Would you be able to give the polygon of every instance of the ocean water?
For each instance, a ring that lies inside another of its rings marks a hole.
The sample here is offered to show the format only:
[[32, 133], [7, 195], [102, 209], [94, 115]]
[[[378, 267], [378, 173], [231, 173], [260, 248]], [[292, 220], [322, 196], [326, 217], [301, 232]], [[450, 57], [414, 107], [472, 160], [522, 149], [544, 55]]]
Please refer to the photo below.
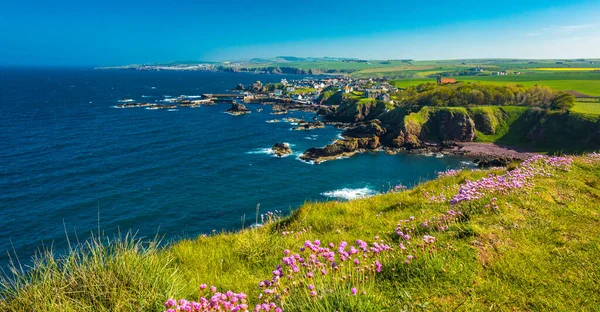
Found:
[[[42, 69], [0, 69], [0, 266], [5, 268], [9, 261], [7, 251], [18, 256], [25, 263], [41, 245], [53, 245], [59, 252], [67, 246], [65, 231], [82, 239], [99, 226], [107, 236], [133, 229], [141, 237], [165, 236], [167, 240], [193, 236], [213, 231], [240, 229], [242, 216], [246, 215], [246, 226], [253, 224], [257, 203], [262, 212], [277, 210], [288, 213], [306, 201], [348, 199], [376, 194], [400, 183], [408, 186], [435, 177], [437, 171], [468, 166], [467, 159], [456, 157], [441, 158], [411, 155], [365, 154], [312, 166], [296, 157], [307, 148], [327, 145], [342, 132], [332, 127], [308, 131], [291, 131], [292, 125], [284, 122], [272, 123], [267, 121], [284, 117], [313, 118], [313, 113], [297, 112], [286, 115], [270, 115], [270, 106], [257, 113], [258, 104], [249, 104], [252, 114], [241, 116], [225, 115], [226, 104], [196, 108], [182, 108], [177, 111], [113, 108], [119, 99], [129, 98], [140, 101], [158, 101], [169, 96], [224, 92], [240, 83], [248, 84], [256, 80], [275, 82], [292, 76], [189, 72], [153, 72], [48, 68]], [[274, 157], [268, 150], [275, 142], [288, 142], [295, 154], [282, 158]]]

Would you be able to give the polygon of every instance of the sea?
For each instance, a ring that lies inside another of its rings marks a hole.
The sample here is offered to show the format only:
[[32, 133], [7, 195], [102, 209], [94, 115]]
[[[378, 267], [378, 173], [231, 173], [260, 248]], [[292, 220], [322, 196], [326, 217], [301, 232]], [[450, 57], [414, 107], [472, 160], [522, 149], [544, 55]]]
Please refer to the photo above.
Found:
[[[295, 76], [237, 73], [170, 71], [102, 70], [87, 68], [0, 68], [0, 267], [5, 270], [12, 260], [27, 264], [37, 251], [50, 246], [59, 254], [67, 250], [68, 241], [83, 240], [100, 229], [104, 235], [111, 236], [132, 231], [140, 238], [163, 237], [163, 242], [192, 237], [217, 231], [232, 231], [255, 224], [257, 207], [260, 214], [278, 210], [285, 216], [308, 201], [347, 200], [382, 193], [399, 184], [409, 187], [435, 177], [439, 171], [473, 166], [469, 159], [451, 156], [368, 153], [316, 165], [299, 160], [298, 156], [307, 148], [324, 146], [340, 137], [341, 130], [331, 127], [306, 131], [292, 131], [293, 124], [269, 121], [286, 117], [313, 119], [314, 113], [292, 112], [286, 115], [272, 115], [270, 105], [248, 104], [252, 114], [240, 116], [226, 114], [227, 104], [170, 110], [148, 110], [143, 108], [115, 109], [124, 100], [161, 103], [182, 95], [195, 98], [203, 94], [229, 92], [239, 83], [246, 85], [258, 80], [264, 83], [301, 78]], [[276, 142], [288, 142], [294, 153], [279, 159], [271, 153], [270, 148]]]

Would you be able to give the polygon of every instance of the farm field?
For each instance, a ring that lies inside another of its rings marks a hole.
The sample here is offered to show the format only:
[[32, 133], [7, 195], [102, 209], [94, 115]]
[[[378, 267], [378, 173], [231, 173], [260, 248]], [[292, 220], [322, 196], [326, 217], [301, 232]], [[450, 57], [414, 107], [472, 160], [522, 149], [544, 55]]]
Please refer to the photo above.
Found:
[[576, 102], [575, 106], [570, 110], [573, 112], [587, 114], [596, 115], [600, 115], [600, 102]]
[[[487, 83], [500, 85], [515, 84], [521, 84], [527, 87], [538, 85], [544, 85], [557, 90], [573, 90], [586, 95], [595, 96], [600, 96], [600, 73], [586, 72], [579, 72], [568, 71], [564, 72], [557, 72], [553, 73], [547, 72], [517, 75], [495, 76], [465, 76], [453, 77], [459, 81], [477, 82], [478, 81]], [[395, 85], [400, 88], [412, 85], [416, 85], [427, 82], [435, 82], [435, 79], [431, 78], [427, 79], [401, 79], [393, 81]]]

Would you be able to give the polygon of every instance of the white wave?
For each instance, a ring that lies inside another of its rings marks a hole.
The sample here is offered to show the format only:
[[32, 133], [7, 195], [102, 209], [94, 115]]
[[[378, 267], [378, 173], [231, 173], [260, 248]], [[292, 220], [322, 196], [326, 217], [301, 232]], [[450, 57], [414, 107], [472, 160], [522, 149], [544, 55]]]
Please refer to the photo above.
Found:
[[246, 152], [246, 154], [261, 154], [274, 155], [274, 150], [273, 152], [272, 148], [259, 148], [257, 149], [256, 149]]
[[443, 154], [436, 154], [436, 158], [442, 158], [446, 156]]
[[277, 119], [273, 119], [271, 120], [267, 120], [266, 123], [277, 123], [281, 122], [281, 121]]
[[345, 137], [341, 134], [343, 133], [338, 133], [336, 136], [337, 139], [343, 140], [344, 138]]
[[308, 136], [309, 137], [304, 137], [304, 139], [309, 140], [317, 140], [317, 138], [316, 137]]
[[145, 98], [150, 98], [154, 96], [149, 95], [143, 95], [140, 97]]
[[125, 103], [135, 102], [133, 101], [135, 100], [128, 98], [130, 99], [124, 99], [118, 100], [118, 102]]
[[367, 187], [362, 188], [355, 188], [357, 189], [345, 188], [321, 193], [321, 195], [332, 198], [336, 198], [350, 200], [359, 198], [363, 198], [370, 197], [376, 195], [375, 191]]
[[202, 98], [202, 95], [183, 95], [180, 97], [184, 97], [189, 99], [193, 99]]
[[[280, 157], [276, 155], [275, 154], [272, 148], [258, 148], [250, 151], [245, 152], [245, 154], [256, 155], [270, 155], [273, 157]], [[292, 154], [282, 155], [281, 158], [290, 156], [291, 155], [295, 155], [297, 154], [293, 152]], [[292, 144], [284, 143], [291, 147], [295, 145]]]
[[172, 112], [173, 111], [179, 111], [179, 109], [169, 109], [167, 110]]
[[[317, 164], [314, 161], [310, 160], [305, 160], [300, 158], [300, 155], [301, 157], [302, 153], [297, 153], [299, 154], [294, 153], [294, 157], [295, 155], [296, 157], [295, 159], [306, 164], [313, 165]], [[322, 161], [321, 163], [325, 162], [326, 161]]]

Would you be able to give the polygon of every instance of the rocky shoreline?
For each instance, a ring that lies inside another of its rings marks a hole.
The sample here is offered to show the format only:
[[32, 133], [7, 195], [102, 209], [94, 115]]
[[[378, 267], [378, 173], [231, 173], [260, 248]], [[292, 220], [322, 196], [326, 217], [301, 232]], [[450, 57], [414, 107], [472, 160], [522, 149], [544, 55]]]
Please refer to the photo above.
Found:
[[[313, 121], [290, 117], [279, 120], [271, 120], [268, 122], [286, 122], [297, 125], [291, 130], [310, 130], [323, 128], [328, 125], [344, 130], [341, 138], [323, 147], [315, 147], [307, 149], [299, 158], [316, 164], [337, 159], [350, 157], [359, 153], [372, 152], [384, 152], [389, 155], [401, 153], [417, 154], [440, 157], [447, 155], [458, 155], [472, 158], [479, 167], [506, 166], [512, 161], [525, 159], [537, 154], [526, 149], [490, 143], [473, 142], [475, 138], [475, 128], [473, 120], [464, 115], [456, 114], [438, 113], [433, 119], [436, 131], [442, 135], [436, 140], [427, 140], [427, 132], [432, 129], [422, 129], [410, 124], [406, 124], [402, 127], [394, 126], [376, 119], [367, 121], [347, 122], [339, 122], [330, 111], [326, 110], [317, 113]], [[286, 114], [290, 109], [290, 104], [274, 104], [272, 108], [272, 114]], [[280, 153], [283, 147], [278, 144], [272, 148], [277, 156], [287, 155]], [[301, 109], [295, 104], [294, 110]], [[317, 116], [322, 116], [323, 122]]]
[[299, 158], [317, 164], [331, 160], [349, 157], [359, 153], [370, 152], [384, 152], [389, 155], [404, 153], [427, 155], [435, 155], [440, 158], [446, 155], [459, 155], [473, 158], [475, 163], [481, 167], [504, 166], [516, 160], [523, 160], [537, 154], [526, 149], [489, 143], [445, 141], [441, 142], [419, 142], [419, 144], [407, 144], [401, 147], [385, 144], [390, 141], [385, 138], [386, 130], [377, 119], [369, 122], [348, 123], [330, 122], [325, 123], [345, 130], [342, 134], [343, 138], [323, 147], [316, 147], [308, 149]]

